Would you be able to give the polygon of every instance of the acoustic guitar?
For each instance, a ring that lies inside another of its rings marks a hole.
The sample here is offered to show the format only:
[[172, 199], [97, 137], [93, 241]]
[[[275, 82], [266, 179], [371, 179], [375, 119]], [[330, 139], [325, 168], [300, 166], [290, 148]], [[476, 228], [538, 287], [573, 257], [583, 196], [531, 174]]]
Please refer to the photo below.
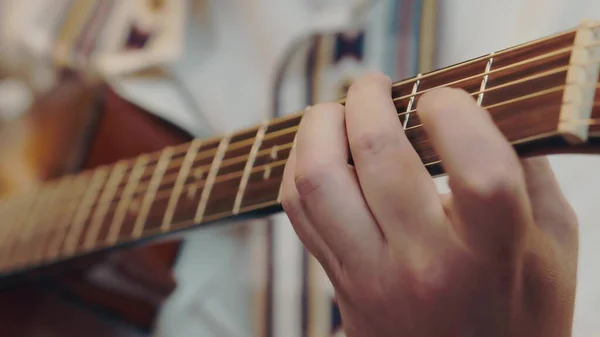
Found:
[[[281, 211], [280, 188], [283, 170], [303, 114], [297, 113], [229, 134], [207, 139], [195, 139], [187, 143], [175, 145], [51, 180], [22, 192], [12, 194], [0, 200], [0, 269], [5, 283], [40, 273], [47, 269], [120, 248], [131, 247], [173, 236], [183, 231], [216, 224], [222, 220], [232, 220], [266, 215]], [[534, 41], [491, 53], [462, 63], [394, 83], [391, 94], [398, 113], [400, 124], [432, 177], [444, 174], [443, 164], [431, 146], [415, 107], [422, 93], [439, 87], [447, 86], [465, 89], [488, 111], [498, 127], [520, 156], [569, 153], [600, 153], [600, 22], [584, 22], [578, 28]]]
[[[179, 249], [180, 240], [169, 240], [95, 255], [65, 264], [46, 269], [41, 273], [27, 273], [18, 278], [4, 279], [0, 288], [0, 329], [2, 336], [38, 336], [41, 332], [45, 336], [137, 336], [152, 330], [158, 310], [164, 300], [177, 286], [171, 270]], [[102, 83], [92, 84], [73, 73], [65, 74], [55, 88], [39, 98], [25, 116], [19, 120], [0, 123], [0, 195], [15, 193], [65, 175], [107, 164], [129, 157], [189, 141], [192, 137], [171, 124], [124, 100]]]

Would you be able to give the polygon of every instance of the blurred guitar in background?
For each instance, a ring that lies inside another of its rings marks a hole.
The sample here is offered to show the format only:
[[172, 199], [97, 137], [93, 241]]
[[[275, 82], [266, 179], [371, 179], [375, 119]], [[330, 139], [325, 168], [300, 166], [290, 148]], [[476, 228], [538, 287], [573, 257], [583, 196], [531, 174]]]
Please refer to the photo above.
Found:
[[[94, 167], [187, 141], [191, 138], [182, 131], [126, 102], [109, 90], [101, 87], [89, 87], [75, 77], [66, 80], [39, 100], [22, 121], [3, 124], [0, 178], [2, 194], [12, 193], [66, 173]], [[173, 241], [108, 254], [72, 264], [65, 272], [49, 272], [34, 281], [2, 288], [0, 298], [0, 330], [7, 336], [32, 336], [37, 332], [49, 336], [79, 335], [94, 336], [116, 336], [117, 322], [122, 321], [145, 330], [151, 327], [159, 305], [176, 285], [170, 272], [178, 250], [179, 242]], [[104, 319], [105, 314], [110, 320]]]
[[[99, 77], [125, 76], [158, 68], [175, 58], [180, 52], [183, 1], [54, 1], [32, 0], [24, 1], [2, 0], [0, 4], [0, 79], [17, 79], [33, 93], [35, 101], [22, 118], [0, 122], [0, 196], [20, 191], [54, 178], [184, 142], [191, 138], [187, 133], [124, 100], [113, 92]], [[84, 259], [71, 265], [65, 270], [52, 270], [28, 281], [4, 286], [0, 291], [0, 329], [2, 336], [135, 336], [151, 330], [159, 306], [176, 286], [171, 270], [181, 243], [176, 240]], [[83, 78], [78, 73], [88, 74]]]

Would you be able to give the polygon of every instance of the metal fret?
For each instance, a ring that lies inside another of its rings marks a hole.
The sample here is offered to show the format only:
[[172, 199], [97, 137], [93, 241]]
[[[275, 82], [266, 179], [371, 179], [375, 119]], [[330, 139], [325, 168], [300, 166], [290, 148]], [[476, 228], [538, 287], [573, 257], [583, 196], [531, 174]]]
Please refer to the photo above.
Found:
[[201, 198], [197, 209], [196, 214], [194, 219], [195, 223], [199, 223], [202, 221], [209, 197], [220, 167], [222, 161], [227, 151], [229, 143], [231, 139], [232, 135], [231, 134], [222, 138], [214, 158], [206, 181], [202, 190]]
[[98, 234], [103, 223], [104, 219], [121, 181], [127, 170], [128, 163], [124, 162], [120, 162], [114, 166], [103, 191], [98, 200], [98, 202], [94, 213], [85, 239], [84, 246], [87, 250], [93, 248]]
[[84, 194], [89, 185], [88, 184], [91, 180], [87, 176], [83, 175], [70, 185], [75, 192], [72, 197], [72, 200], [69, 204], [67, 210], [63, 214], [64, 223], [62, 223], [57, 231], [53, 236], [55, 236], [48, 248], [44, 258], [50, 259], [56, 257], [59, 253], [61, 245], [66, 236], [69, 223], [68, 220], [73, 219], [78, 208], [83, 202], [82, 194]]
[[482, 80], [480, 88], [480, 92], [478, 96], [477, 103], [480, 107], [482, 105], [487, 84], [489, 76], [489, 74], [491, 70], [493, 62], [493, 58], [494, 52], [493, 52], [489, 54], [489, 59], [486, 66], [484, 76]]
[[17, 250], [11, 258], [13, 266], [19, 266], [25, 264], [30, 257], [32, 241], [38, 225], [43, 217], [47, 216], [46, 211], [55, 199], [59, 188], [59, 184], [55, 184], [48, 187], [41, 189], [39, 193], [39, 197], [31, 209], [27, 210], [27, 216], [25, 221], [20, 229], [20, 235], [17, 240]]
[[0, 204], [0, 217], [3, 221], [3, 223], [0, 227], [0, 252], [6, 242], [7, 236], [8, 228], [10, 228], [10, 220], [15, 214], [15, 208], [20, 200], [13, 197], [12, 199], [3, 198]]
[[106, 167], [95, 171], [90, 183], [88, 190], [85, 193], [79, 206], [76, 211], [70, 230], [68, 231], [63, 250], [64, 254], [71, 254], [76, 250], [78, 241], [86, 221], [92, 209], [93, 204], [96, 199], [98, 193], [102, 187], [106, 179], [108, 171]]
[[[198, 152], [202, 145], [203, 141], [199, 139], [196, 139], [191, 143], [184, 159], [169, 200], [161, 228], [162, 231], [166, 231], [170, 229], [176, 208], [180, 197], [184, 188], [185, 182], [189, 175], [190, 171]], [[201, 171], [200, 173], [195, 173], [195, 175], [201, 175]]]
[[239, 188], [238, 189], [233, 209], [233, 215], [238, 214], [241, 206], [244, 195], [245, 190], [247, 186], [251, 171], [254, 165], [256, 158], [258, 152], [260, 148], [267, 129], [269, 125], [269, 121], [265, 121], [260, 127], [257, 132], [254, 143], [252, 147], [247, 161], [245, 166]]
[[125, 187], [121, 196], [121, 199], [116, 208], [112, 222], [110, 226], [107, 241], [110, 245], [117, 241], [119, 233], [126, 216], [129, 207], [134, 195], [139, 182], [145, 171], [149, 158], [145, 155], [139, 157], [133, 167]]
[[71, 177], [65, 177], [59, 182], [53, 195], [51, 202], [47, 203], [46, 207], [40, 212], [43, 217], [35, 225], [38, 235], [43, 236], [40, 238], [41, 242], [37, 242], [33, 248], [34, 250], [34, 254], [32, 254], [32, 262], [40, 260], [44, 253], [44, 249], [46, 246], [45, 241], [50, 241], [52, 236], [58, 215], [62, 215], [60, 211], [61, 206], [61, 198], [64, 198], [72, 184], [73, 178]]
[[405, 119], [403, 124], [403, 128], [406, 130], [407, 129], [411, 114], [414, 104], [420, 83], [420, 77], [421, 79], [422, 75], [420, 72], [415, 78], [416, 80], [413, 86], [409, 103], [407, 106]]
[[[13, 247], [16, 243], [16, 238], [19, 234], [18, 230], [21, 226], [21, 222], [26, 219], [27, 213], [26, 211], [30, 205], [33, 205], [38, 196], [36, 193], [31, 195], [21, 195], [19, 199], [16, 199], [13, 206], [14, 208], [7, 218], [3, 220], [3, 229], [2, 242], [0, 246], [0, 266], [3, 270], [9, 261], [9, 255]], [[9, 202], [5, 202], [7, 207], [9, 207]]]
[[164, 174], [168, 168], [168, 165], [173, 154], [173, 148], [166, 148], [162, 153], [157, 163], [153, 174], [141, 204], [139, 213], [135, 223], [132, 235], [135, 239], [141, 237], [146, 220], [157, 191], [159, 188]]

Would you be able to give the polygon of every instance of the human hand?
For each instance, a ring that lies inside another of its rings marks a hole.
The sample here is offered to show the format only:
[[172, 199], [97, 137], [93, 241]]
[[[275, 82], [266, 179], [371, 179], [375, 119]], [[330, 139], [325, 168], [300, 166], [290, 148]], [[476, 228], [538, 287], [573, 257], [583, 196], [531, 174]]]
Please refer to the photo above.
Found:
[[[456, 89], [436, 89], [420, 97], [417, 110], [432, 145], [441, 159], [449, 179], [450, 195], [439, 195], [431, 178], [404, 133], [391, 98], [391, 80], [379, 74], [370, 74], [356, 81], [349, 90], [345, 107], [335, 103], [318, 104], [306, 112], [297, 135], [297, 143], [286, 165], [282, 190], [282, 204], [302, 242], [323, 266], [335, 289], [347, 336], [428, 336], [570, 336], [576, 283], [578, 239], [576, 216], [564, 198], [545, 158], [520, 159], [483, 109], [466, 92]], [[347, 163], [351, 152], [353, 165]]]

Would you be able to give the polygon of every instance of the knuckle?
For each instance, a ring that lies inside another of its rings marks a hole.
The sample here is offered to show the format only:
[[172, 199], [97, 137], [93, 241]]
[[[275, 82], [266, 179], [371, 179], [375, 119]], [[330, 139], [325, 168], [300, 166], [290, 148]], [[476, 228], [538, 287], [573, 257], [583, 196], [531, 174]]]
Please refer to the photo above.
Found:
[[508, 164], [500, 165], [486, 171], [480, 171], [466, 176], [461, 183], [461, 189], [473, 198], [483, 202], [500, 202], [514, 198], [518, 191], [524, 188], [524, 182], [522, 174], [522, 170], [518, 165]]
[[300, 198], [304, 198], [314, 194], [321, 190], [331, 176], [331, 165], [316, 163], [311, 163], [311, 164], [298, 168], [294, 177], [294, 181], [299, 194]]
[[393, 145], [396, 139], [395, 133], [390, 131], [381, 129], [382, 130], [364, 131], [351, 139], [350, 144], [353, 153], [359, 153], [359, 155], [377, 155]]
[[282, 207], [292, 222], [295, 223], [299, 217], [299, 215], [302, 211], [301, 203], [297, 195], [289, 192], [284, 189], [282, 192], [282, 196], [281, 203]]

